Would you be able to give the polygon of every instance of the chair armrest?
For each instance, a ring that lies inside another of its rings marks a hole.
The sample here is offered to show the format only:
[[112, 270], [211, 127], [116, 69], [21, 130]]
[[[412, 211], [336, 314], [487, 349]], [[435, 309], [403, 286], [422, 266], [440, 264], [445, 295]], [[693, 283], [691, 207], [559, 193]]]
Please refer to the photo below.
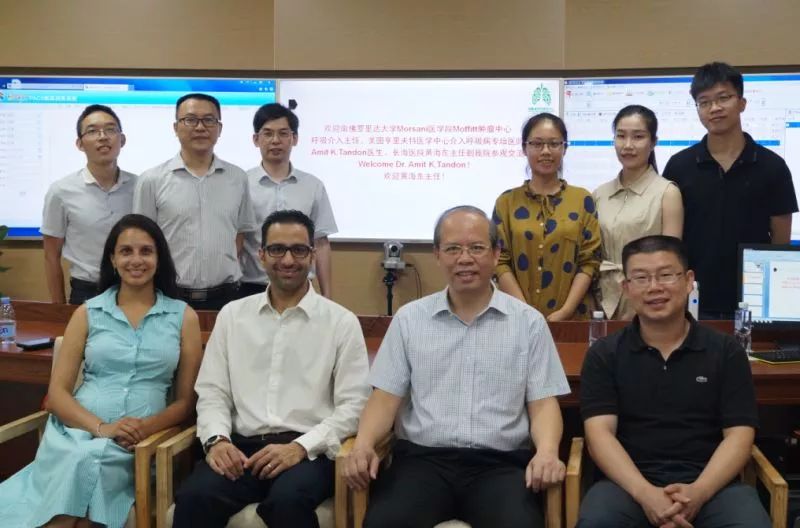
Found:
[[0, 427], [0, 444], [35, 430], [39, 430], [40, 436], [49, 416], [48, 411], [39, 411], [4, 425]]
[[167, 511], [174, 500], [173, 477], [173, 458], [178, 454], [190, 448], [196, 439], [197, 429], [195, 425], [167, 439], [156, 447], [156, 528], [166, 527], [166, 519]]
[[[349, 501], [352, 513], [353, 528], [362, 528], [363, 522], [365, 516], [368, 503], [369, 492], [366, 488], [365, 490], [349, 490]], [[392, 445], [395, 437], [391, 431], [376, 443], [375, 448], [376, 453], [383, 462], [391, 452]], [[352, 441], [348, 446], [345, 455], [349, 453], [352, 448]]]
[[576, 437], [572, 439], [569, 457], [566, 470], [565, 487], [565, 514], [566, 528], [574, 528], [577, 522], [581, 496], [581, 485], [583, 474], [583, 465], [584, 439], [581, 437]]
[[544, 508], [545, 520], [545, 528], [561, 528], [562, 524], [562, 486], [560, 483], [546, 489], [545, 494]]
[[156, 432], [137, 444], [134, 451], [135, 481], [135, 498], [136, 528], [151, 528], [151, 506], [152, 502], [151, 481], [151, 463], [155, 455], [157, 446], [162, 442], [180, 432], [180, 428], [176, 426]]
[[351, 453], [355, 440], [354, 436], [346, 439], [342, 444], [335, 460], [335, 482], [334, 505], [334, 510], [335, 528], [347, 528], [349, 496], [349, 490], [343, 474], [346, 457]]
[[757, 446], [753, 445], [751, 456], [756, 476], [766, 488], [770, 496], [770, 516], [774, 528], [785, 528], [786, 524], [788, 503], [788, 485], [786, 481], [763, 454]]

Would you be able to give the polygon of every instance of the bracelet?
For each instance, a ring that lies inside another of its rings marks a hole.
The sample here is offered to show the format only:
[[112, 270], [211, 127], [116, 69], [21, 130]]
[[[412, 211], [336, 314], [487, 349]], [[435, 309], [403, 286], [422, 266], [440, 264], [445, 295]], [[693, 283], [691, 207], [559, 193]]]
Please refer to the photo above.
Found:
[[102, 437], [101, 433], [100, 432], [100, 427], [106, 423], [102, 421], [100, 422], [99, 422], [96, 428], [96, 437]]

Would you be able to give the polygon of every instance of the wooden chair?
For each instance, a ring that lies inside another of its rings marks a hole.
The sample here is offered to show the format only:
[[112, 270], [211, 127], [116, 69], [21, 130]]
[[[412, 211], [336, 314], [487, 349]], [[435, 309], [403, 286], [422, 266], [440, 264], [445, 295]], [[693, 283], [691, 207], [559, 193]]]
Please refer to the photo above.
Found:
[[[343, 479], [339, 475], [339, 465], [337, 462], [337, 502], [340, 498], [338, 488], [340, 480], [347, 494], [342, 493], [343, 497], [350, 510], [353, 524], [353, 528], [362, 528], [368, 504], [368, 490], [357, 491], [349, 489]], [[562, 528], [562, 486], [554, 486], [546, 490], [544, 504], [545, 528]], [[390, 434], [380, 441], [375, 449], [381, 460], [386, 461], [391, 452], [391, 447], [394, 437]], [[437, 525], [433, 528], [470, 528], [469, 524], [459, 520], [450, 520]], [[344, 457], [348, 455], [353, 445], [353, 438], [344, 443], [339, 456]]]
[[[175, 474], [176, 457], [190, 454], [189, 449], [196, 443], [197, 426], [192, 426], [162, 443], [156, 450], [156, 528], [171, 528], [173, 519], [174, 508]], [[346, 498], [347, 486], [342, 477], [341, 467], [343, 452], [335, 459], [335, 494], [333, 499], [326, 500], [315, 510], [321, 528], [347, 528], [347, 509]], [[229, 519], [227, 528], [267, 528], [256, 512], [257, 504], [250, 504]], [[345, 444], [353, 441], [349, 439]]]
[[[156, 446], [164, 440], [178, 433], [180, 428], [174, 427], [153, 434], [136, 446], [134, 454], [135, 488], [135, 502], [128, 517], [126, 528], [150, 528], [152, 519], [151, 465], [156, 452]], [[0, 427], [0, 443], [13, 439], [33, 431], [38, 431], [38, 439], [41, 440], [49, 415], [48, 411], [39, 411], [32, 414], [4, 425]], [[53, 349], [53, 367], [63, 339], [58, 336], [55, 341]], [[79, 388], [83, 380], [82, 372], [84, 367], [81, 364], [75, 386], [75, 391]]]
[[[763, 484], [770, 496], [770, 516], [773, 528], [786, 528], [788, 499], [788, 486], [785, 480], [758, 448], [754, 444], [750, 459], [742, 472], [742, 481], [753, 486], [759, 481]], [[572, 441], [567, 469], [565, 503], [566, 501], [566, 528], [574, 528], [577, 522], [581, 499], [584, 491], [589, 488], [593, 467], [590, 457], [584, 457], [584, 437], [575, 437]]]

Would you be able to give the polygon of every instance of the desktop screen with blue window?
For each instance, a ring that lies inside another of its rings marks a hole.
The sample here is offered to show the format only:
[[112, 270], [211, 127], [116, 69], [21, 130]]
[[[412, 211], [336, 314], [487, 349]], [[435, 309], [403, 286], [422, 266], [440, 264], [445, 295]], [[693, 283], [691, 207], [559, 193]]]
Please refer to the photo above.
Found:
[[791, 325], [796, 328], [800, 328], [800, 257], [800, 246], [765, 245], [754, 245], [740, 246], [739, 300], [747, 302], [752, 314], [752, 321], [758, 325]]
[[85, 165], [85, 157], [76, 147], [76, 121], [84, 107], [91, 104], [106, 104], [118, 114], [127, 140], [119, 159], [120, 168], [137, 174], [174, 156], [180, 149], [173, 130], [176, 100], [188, 92], [202, 92], [214, 96], [221, 101], [223, 130], [215, 151], [221, 158], [244, 167], [255, 166], [260, 160], [260, 154], [252, 143], [252, 120], [255, 110], [262, 104], [276, 101], [276, 82], [268, 79], [230, 79], [216, 78], [7, 76], [0, 78], [0, 223], [10, 226], [10, 237], [38, 237], [44, 196], [51, 183]]
[[[568, 79], [564, 81], [564, 117], [569, 131], [570, 147], [564, 162], [566, 176], [571, 183], [583, 186], [591, 191], [616, 176], [620, 169], [614, 150], [612, 123], [617, 111], [630, 104], [639, 104], [654, 110], [659, 121], [658, 141], [656, 156], [659, 169], [663, 169], [671, 155], [700, 141], [706, 132], [699, 120], [694, 102], [690, 94], [691, 76], [654, 76], [650, 77], [623, 77]], [[774, 151], [785, 159], [792, 173], [796, 192], [800, 189], [800, 74], [749, 74], [744, 76], [744, 96], [747, 100], [747, 106], [742, 116], [743, 128], [760, 144]], [[791, 240], [800, 241], [800, 214], [794, 214]]]

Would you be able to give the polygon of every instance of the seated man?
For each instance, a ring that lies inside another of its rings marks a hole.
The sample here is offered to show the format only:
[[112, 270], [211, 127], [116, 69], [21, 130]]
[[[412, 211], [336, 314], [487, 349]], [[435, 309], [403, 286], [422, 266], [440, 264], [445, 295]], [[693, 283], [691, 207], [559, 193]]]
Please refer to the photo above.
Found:
[[[570, 391], [545, 318], [533, 308], [493, 287], [491, 280], [499, 254], [497, 228], [479, 208], [461, 206], [448, 210], [439, 218], [434, 233], [434, 254], [448, 281], [447, 289], [401, 307], [392, 321], [378, 353], [369, 379], [374, 389], [363, 412], [355, 444], [343, 470], [350, 486], [361, 490], [377, 477], [379, 463], [374, 445], [391, 430], [397, 416], [397, 441], [391, 466], [374, 486], [365, 521], [365, 527], [429, 527], [456, 517], [478, 528], [544, 526], [539, 498], [534, 492], [563, 481], [566, 468], [557, 455], [563, 427], [557, 396]], [[531, 440], [537, 450], [531, 459]]]
[[581, 376], [581, 410], [590, 455], [606, 477], [592, 486], [581, 505], [578, 527], [696, 526], [701, 527], [770, 527], [770, 522], [753, 488], [734, 481], [750, 456], [757, 421], [754, 391], [747, 356], [734, 338], [699, 324], [685, 311], [695, 274], [688, 269], [685, 248], [679, 239], [660, 235], [633, 240], [623, 248], [624, 291], [636, 313], [633, 323], [616, 333], [595, 343], [587, 353]]
[[198, 435], [207, 454], [177, 494], [174, 524], [177, 528], [224, 527], [230, 517], [250, 503], [259, 503], [257, 513], [270, 528], [319, 528], [314, 509], [334, 492], [334, 460], [343, 439], [355, 433], [358, 416], [368, 396], [368, 363], [366, 345], [357, 316], [313, 291], [307, 276], [314, 259], [313, 222], [299, 211], [277, 211], [267, 217], [262, 227], [261, 261], [270, 279], [268, 291], [231, 302], [220, 311], [206, 349], [196, 386]]

